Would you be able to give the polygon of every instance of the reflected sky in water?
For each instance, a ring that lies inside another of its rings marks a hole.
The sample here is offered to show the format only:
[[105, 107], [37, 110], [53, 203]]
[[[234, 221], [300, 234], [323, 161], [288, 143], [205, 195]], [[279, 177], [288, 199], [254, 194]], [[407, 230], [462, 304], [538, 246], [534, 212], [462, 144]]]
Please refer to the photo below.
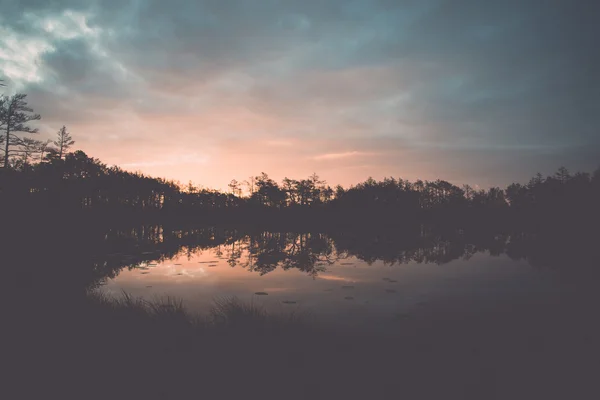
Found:
[[564, 289], [554, 271], [536, 269], [523, 259], [512, 259], [505, 254], [492, 255], [486, 250], [471, 251], [446, 260], [447, 248], [437, 245], [416, 251], [434, 253], [441, 257], [418, 258], [421, 263], [407, 258], [404, 262], [364, 261], [344, 248], [340, 249], [332, 239], [317, 235], [317, 243], [308, 236], [283, 236], [258, 239], [244, 237], [218, 246], [192, 250], [184, 247], [170, 259], [142, 262], [121, 270], [115, 278], [106, 280], [101, 290], [117, 297], [122, 291], [151, 300], [158, 297], [173, 296], [181, 299], [191, 311], [206, 312], [216, 297], [235, 296], [242, 300], [262, 305], [271, 312], [301, 311], [338, 320], [367, 319], [371, 317], [392, 319], [427, 311], [473, 312], [484, 311], [499, 305], [515, 304], [557, 296]]

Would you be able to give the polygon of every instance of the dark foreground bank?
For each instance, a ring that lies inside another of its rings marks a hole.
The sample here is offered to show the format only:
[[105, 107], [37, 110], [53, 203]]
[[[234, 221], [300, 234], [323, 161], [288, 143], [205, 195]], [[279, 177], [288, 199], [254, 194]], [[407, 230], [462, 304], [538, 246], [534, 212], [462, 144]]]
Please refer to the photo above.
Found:
[[60, 398], [65, 399], [185, 399], [192, 398], [225, 399], [241, 397], [263, 399], [307, 399], [311, 398], [372, 399], [404, 398], [413, 399], [595, 399], [600, 394], [595, 379], [600, 366], [599, 327], [591, 297], [582, 296], [549, 303], [537, 302], [514, 309], [498, 308], [482, 314], [459, 314], [439, 311], [400, 317], [395, 324], [370, 331], [339, 330], [307, 315], [270, 316], [259, 308], [230, 299], [218, 301], [210, 314], [202, 317], [190, 316], [176, 300], [168, 299], [148, 304], [126, 296], [117, 302], [92, 294], [79, 304], [38, 303], [25, 314], [12, 315], [4, 360], [10, 372], [3, 389], [10, 399]]

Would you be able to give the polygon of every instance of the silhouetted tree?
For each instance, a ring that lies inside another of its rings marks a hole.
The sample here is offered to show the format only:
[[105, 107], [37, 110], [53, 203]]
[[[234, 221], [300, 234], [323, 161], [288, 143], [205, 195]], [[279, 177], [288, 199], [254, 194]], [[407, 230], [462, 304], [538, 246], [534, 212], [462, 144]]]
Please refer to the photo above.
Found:
[[263, 172], [261, 175], [256, 178], [256, 185], [257, 191], [250, 197], [262, 206], [277, 208], [280, 208], [284, 206], [286, 201], [286, 196], [285, 191], [281, 190], [276, 182], [269, 178], [267, 174]]
[[35, 155], [40, 152], [40, 148], [43, 146], [43, 142], [29, 138], [23, 138], [19, 141], [20, 147], [19, 151], [21, 155], [24, 164], [28, 166], [30, 159], [35, 162], [36, 157]]
[[237, 180], [233, 179], [228, 185], [229, 189], [230, 187], [231, 194], [239, 196], [241, 195], [241, 191], [239, 182]]
[[192, 181], [189, 181], [187, 185], [185, 190], [187, 194], [189, 194], [193, 195], [199, 192], [199, 188], [194, 185]]
[[311, 181], [311, 204], [316, 204], [321, 203], [321, 191], [324, 187], [321, 186], [325, 184], [325, 181], [320, 180], [319, 176], [315, 173], [313, 173], [309, 178], [310, 183]]
[[63, 157], [72, 146], [76, 142], [72, 138], [70, 134], [64, 125], [57, 133], [57, 139], [53, 143], [57, 149], [59, 159], [62, 159]]
[[40, 142], [39, 149], [40, 154], [39, 159], [41, 161], [43, 161], [47, 152], [51, 149], [49, 146], [51, 142], [51, 140], [47, 140], [43, 142]]
[[286, 196], [288, 200], [288, 205], [294, 205], [298, 204], [298, 199], [296, 189], [297, 185], [297, 181], [285, 177], [282, 182], [282, 187], [286, 194]]
[[346, 191], [345, 190], [342, 185], [337, 184], [335, 190], [335, 198], [339, 198], [343, 197]]
[[4, 148], [4, 168], [8, 169], [11, 153], [11, 147], [18, 149], [23, 143], [21, 138], [16, 134], [20, 132], [25, 133], [38, 133], [37, 128], [32, 128], [27, 124], [31, 121], [38, 120], [41, 118], [39, 114], [32, 114], [33, 110], [27, 105], [26, 98], [26, 94], [18, 93], [10, 97], [4, 96], [0, 96], [0, 128], [3, 132]]
[[295, 190], [296, 196], [300, 205], [305, 206], [310, 204], [312, 200], [314, 192], [314, 186], [312, 180], [303, 179], [299, 181], [295, 181]]
[[243, 183], [247, 188], [249, 198], [254, 193], [255, 189], [255, 187], [256, 177], [250, 175], [249, 180], [245, 180]]

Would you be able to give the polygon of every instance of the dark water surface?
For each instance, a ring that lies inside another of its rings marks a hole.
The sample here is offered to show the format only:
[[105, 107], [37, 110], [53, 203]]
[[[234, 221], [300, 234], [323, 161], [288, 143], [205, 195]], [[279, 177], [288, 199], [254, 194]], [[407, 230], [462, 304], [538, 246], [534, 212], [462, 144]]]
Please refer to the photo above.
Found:
[[[488, 230], [465, 231], [417, 226], [400, 230], [303, 232], [200, 226], [149, 225], [115, 229], [83, 223], [75, 228], [71, 226], [33, 229], [24, 225], [22, 234], [5, 237], [5, 274], [10, 279], [6, 289], [14, 291], [7, 325], [10, 364], [19, 377], [14, 398], [40, 398], [53, 391], [65, 398], [193, 398], [203, 395], [216, 399], [255, 395], [264, 398], [306, 398], [517, 399], [596, 399], [600, 352], [600, 322], [597, 317], [599, 265], [596, 236], [581, 232], [525, 233]], [[314, 315], [314, 324], [266, 325], [245, 322], [192, 331], [188, 322], [168, 314], [147, 319], [133, 308], [96, 307], [88, 294], [92, 287], [114, 297], [123, 292], [150, 300], [167, 296], [179, 298], [190, 312], [206, 313], [215, 298], [232, 296], [264, 306], [271, 313], [301, 312]]]
[[[174, 234], [178, 241], [189, 242], [165, 255], [159, 248], [166, 242], [162, 228], [154, 227], [151, 234], [157, 235], [156, 250], [149, 248], [141, 252], [144, 261], [131, 263], [114, 277], [104, 280], [100, 290], [112, 296], [118, 296], [124, 291], [134, 296], [150, 300], [167, 296], [182, 299], [189, 311], [206, 312], [215, 298], [235, 296], [241, 300], [261, 305], [270, 312], [302, 312], [317, 316], [320, 320], [352, 325], [391, 322], [432, 312], [451, 314], [467, 314], [556, 302], [573, 295], [578, 289], [555, 268], [536, 265], [523, 243], [531, 243], [522, 236], [490, 235], [485, 243], [472, 244], [475, 240], [482, 241], [481, 235], [472, 241], [459, 231], [445, 237], [422, 231], [418, 235], [370, 234], [359, 235], [279, 232], [262, 232], [249, 234], [204, 227], [191, 234], [183, 232]], [[125, 263], [135, 254], [116, 253], [111, 255]]]

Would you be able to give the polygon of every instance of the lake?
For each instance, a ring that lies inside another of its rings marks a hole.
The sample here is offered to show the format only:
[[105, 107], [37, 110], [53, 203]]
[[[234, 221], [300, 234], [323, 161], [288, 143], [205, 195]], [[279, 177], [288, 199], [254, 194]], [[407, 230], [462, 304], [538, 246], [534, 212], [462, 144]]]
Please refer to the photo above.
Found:
[[[16, 306], [9, 311], [8, 331], [9, 363], [28, 372], [37, 367], [45, 389], [69, 376], [69, 389], [75, 383], [85, 399], [90, 387], [104, 388], [103, 396], [146, 397], [165, 392], [164, 398], [186, 398], [184, 394], [201, 391], [215, 398], [230, 398], [248, 393], [293, 397], [293, 390], [304, 387], [298, 398], [311, 398], [313, 392], [333, 398], [388, 398], [390, 393], [412, 398], [514, 398], [516, 392], [523, 398], [588, 398], [598, 370], [600, 326], [597, 315], [598, 254], [596, 236], [580, 232], [526, 233], [417, 227], [389, 230], [330, 230], [326, 232], [280, 231], [250, 227], [152, 225], [112, 228], [82, 223], [76, 230], [71, 226], [31, 230], [6, 246], [3, 275]], [[278, 324], [279, 319], [234, 319], [234, 323], [193, 324], [179, 313], [140, 313], [138, 307], [114, 307], [88, 294], [92, 287], [117, 298], [123, 292], [150, 300], [166, 296], [178, 297], [191, 312], [206, 313], [215, 298], [234, 296], [265, 307], [271, 314], [296, 312], [315, 316], [309, 324]], [[108, 374], [111, 378], [104, 384], [97, 379]], [[32, 387], [24, 379], [18, 390]], [[57, 360], [70, 367], [67, 371], [58, 367]]]
[[[508, 235], [478, 235], [472, 240], [461, 232], [443, 236], [430, 232], [373, 235], [272, 232], [249, 233], [206, 228], [189, 231], [168, 232], [172, 239], [165, 239], [164, 231], [154, 227], [150, 234], [157, 246], [176, 241], [179, 246], [170, 246], [168, 254], [148, 246], [141, 252], [146, 260], [132, 263], [104, 282], [100, 290], [112, 296], [118, 296], [122, 291], [149, 300], [169, 296], [181, 299], [190, 311], [206, 313], [215, 298], [235, 296], [241, 300], [257, 304], [274, 313], [294, 311], [314, 315], [322, 320], [351, 324], [371, 324], [373, 320], [392, 321], [431, 312], [455, 313], [478, 313], [509, 307], [550, 303], [573, 292], [574, 286], [557, 269], [540, 267], [531, 261], [534, 257], [523, 251], [525, 240]], [[132, 258], [133, 254], [115, 253], [113, 257]]]

